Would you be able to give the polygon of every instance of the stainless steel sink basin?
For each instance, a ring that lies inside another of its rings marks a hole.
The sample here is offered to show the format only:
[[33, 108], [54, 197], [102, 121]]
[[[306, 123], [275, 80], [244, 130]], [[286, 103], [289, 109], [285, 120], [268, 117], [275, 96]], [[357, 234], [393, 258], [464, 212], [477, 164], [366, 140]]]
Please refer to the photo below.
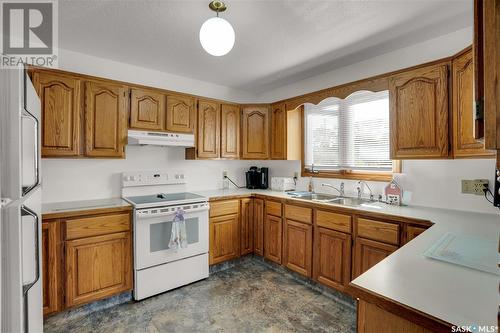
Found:
[[334, 199], [341, 198], [339, 197], [334, 195], [324, 194], [313, 193], [311, 194], [297, 195], [292, 197], [307, 200], [316, 201], [327, 202]]
[[340, 204], [338, 205], [352, 206], [356, 207], [363, 206], [375, 208], [381, 208], [372, 204], [377, 202], [367, 199], [350, 197], [343, 197], [334, 195], [326, 194], [313, 193], [311, 194], [305, 194], [292, 196], [295, 198], [325, 203]]
[[374, 202], [368, 199], [357, 198], [349, 197], [337, 197], [339, 198], [332, 199], [327, 202], [329, 202], [343, 205], [352, 206], [359, 206], [363, 204], [371, 203]]

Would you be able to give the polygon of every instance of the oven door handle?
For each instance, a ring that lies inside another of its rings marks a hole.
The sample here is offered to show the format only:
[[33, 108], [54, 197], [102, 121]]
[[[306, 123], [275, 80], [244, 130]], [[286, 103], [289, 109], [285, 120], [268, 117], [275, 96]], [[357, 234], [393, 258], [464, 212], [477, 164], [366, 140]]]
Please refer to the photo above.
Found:
[[[174, 216], [176, 213], [176, 211], [172, 211], [161, 213], [153, 213], [155, 214], [144, 213], [145, 211], [137, 210], [136, 214], [141, 218], [154, 218], [159, 217]], [[208, 206], [204, 206], [204, 207], [186, 210], [185, 215], [192, 213], [204, 211], [208, 211], [209, 207]], [[177, 208], [182, 209], [182, 206]], [[150, 210], [145, 210], [147, 211], [146, 212]]]

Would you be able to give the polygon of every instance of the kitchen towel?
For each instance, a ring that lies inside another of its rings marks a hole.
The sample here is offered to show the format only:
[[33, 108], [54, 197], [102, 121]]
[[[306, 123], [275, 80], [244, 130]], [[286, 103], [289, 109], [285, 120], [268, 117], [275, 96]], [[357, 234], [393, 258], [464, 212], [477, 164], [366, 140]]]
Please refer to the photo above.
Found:
[[188, 245], [187, 241], [186, 228], [184, 217], [184, 211], [180, 208], [176, 213], [174, 219], [172, 223], [172, 228], [169, 245], [169, 248], [176, 251], [180, 248], [186, 248]]

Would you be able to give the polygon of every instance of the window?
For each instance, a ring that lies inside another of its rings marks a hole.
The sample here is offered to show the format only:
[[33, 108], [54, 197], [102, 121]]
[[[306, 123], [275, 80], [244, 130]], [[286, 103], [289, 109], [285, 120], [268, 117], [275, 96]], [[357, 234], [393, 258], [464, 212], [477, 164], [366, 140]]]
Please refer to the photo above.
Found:
[[389, 152], [389, 96], [388, 91], [375, 92], [359, 91], [352, 94], [344, 100], [333, 97], [326, 99], [317, 105], [306, 104], [305, 109], [305, 155], [304, 168], [310, 172], [343, 174], [350, 173], [379, 173], [390, 175], [393, 170], [393, 164]]

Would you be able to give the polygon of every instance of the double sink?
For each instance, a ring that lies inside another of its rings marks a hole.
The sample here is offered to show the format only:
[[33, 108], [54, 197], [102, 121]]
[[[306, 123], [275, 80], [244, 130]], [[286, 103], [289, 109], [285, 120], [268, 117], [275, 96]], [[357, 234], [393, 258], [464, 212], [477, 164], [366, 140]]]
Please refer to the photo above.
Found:
[[326, 194], [316, 193], [306, 193], [302, 194], [292, 195], [292, 198], [296, 198], [298, 199], [314, 201], [314, 202], [329, 203], [348, 206], [355, 207], [366, 207], [379, 209], [383, 208], [374, 204], [378, 201], [367, 199], [351, 197], [346, 197]]

